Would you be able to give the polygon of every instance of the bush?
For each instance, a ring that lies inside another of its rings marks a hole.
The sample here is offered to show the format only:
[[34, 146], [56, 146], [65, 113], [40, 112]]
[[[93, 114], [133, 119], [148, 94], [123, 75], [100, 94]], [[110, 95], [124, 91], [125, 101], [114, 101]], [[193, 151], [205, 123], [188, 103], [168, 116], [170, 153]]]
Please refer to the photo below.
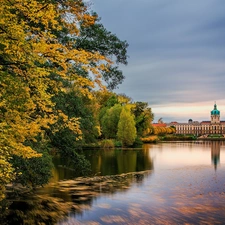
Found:
[[114, 148], [115, 147], [114, 144], [113, 140], [110, 139], [106, 139], [101, 142], [101, 147], [104, 148]]
[[186, 135], [180, 134], [182, 135], [169, 135], [165, 136], [162, 140], [167, 141], [187, 141], [196, 140], [196, 136], [192, 135]]
[[133, 145], [133, 147], [141, 147], [143, 144], [143, 142], [140, 137], [136, 137], [135, 141]]
[[156, 142], [159, 140], [157, 136], [155, 135], [153, 136], [152, 136], [141, 138], [140, 139], [143, 143], [147, 143]]
[[16, 169], [17, 170], [15, 170], [18, 175], [14, 182], [22, 184], [24, 186], [31, 187], [35, 188], [34, 187], [48, 183], [48, 182], [52, 175], [51, 171], [53, 167], [52, 160], [51, 156], [45, 151], [46, 152], [42, 152], [42, 157], [32, 158], [28, 159], [17, 156], [13, 156], [12, 161], [12, 163]]
[[122, 147], [122, 142], [117, 140], [114, 141], [114, 146], [117, 147]]

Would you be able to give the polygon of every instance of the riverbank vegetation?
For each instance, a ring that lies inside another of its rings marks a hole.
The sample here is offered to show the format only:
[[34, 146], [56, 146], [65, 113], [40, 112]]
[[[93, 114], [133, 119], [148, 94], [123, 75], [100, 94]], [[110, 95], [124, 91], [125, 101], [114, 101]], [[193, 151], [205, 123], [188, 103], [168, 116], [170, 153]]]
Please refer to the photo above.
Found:
[[102, 25], [99, 17], [82, 0], [74, 1], [32, 0], [34, 1], [23, 0], [11, 1], [3, 0], [1, 4], [0, 31], [0, 112], [0, 200], [4, 198], [5, 188], [8, 184], [19, 183], [25, 186], [33, 187], [47, 183], [51, 176], [52, 160], [52, 155], [58, 154], [70, 157], [72, 166], [84, 174], [88, 172], [89, 162], [75, 151], [85, 146], [101, 143], [108, 147], [112, 146], [112, 142], [107, 140], [112, 139], [114, 146], [131, 146], [140, 141], [140, 137], [147, 135], [151, 132], [151, 123], [153, 116], [151, 109], [146, 102], [135, 102], [124, 94], [116, 94], [112, 91], [124, 80], [124, 76], [118, 65], [127, 65], [127, 53], [128, 43], [119, 39]]
[[151, 135], [147, 137], [141, 138], [142, 142], [145, 143], [153, 143], [165, 141], [188, 141], [197, 140], [197, 136], [193, 135], [176, 134], [162, 134], [160, 135]]

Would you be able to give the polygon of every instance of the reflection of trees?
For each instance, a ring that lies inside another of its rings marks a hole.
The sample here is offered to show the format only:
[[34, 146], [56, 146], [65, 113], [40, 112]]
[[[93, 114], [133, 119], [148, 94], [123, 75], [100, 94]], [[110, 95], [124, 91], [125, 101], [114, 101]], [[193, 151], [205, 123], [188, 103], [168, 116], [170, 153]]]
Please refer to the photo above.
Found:
[[[90, 162], [91, 166], [91, 170], [93, 175], [114, 175], [124, 173], [140, 171], [149, 170], [153, 169], [153, 162], [149, 154], [149, 148], [144, 148], [142, 149], [109, 149], [85, 150], [81, 153], [84, 154], [86, 159]], [[73, 166], [70, 162], [71, 160], [69, 157], [68, 159], [60, 157], [55, 157], [53, 161], [55, 166], [53, 173], [53, 177], [52, 182], [56, 182], [63, 179], [72, 179], [79, 176], [79, 170], [73, 168]]]
[[66, 216], [71, 207], [71, 203], [63, 202], [60, 199], [47, 196], [40, 196], [27, 194], [26, 196], [22, 196], [14, 198], [10, 200], [9, 199], [5, 199], [7, 206], [7, 210], [0, 207], [1, 211], [0, 218], [0, 225], [17, 225], [21, 224], [32, 225], [46, 224], [53, 225]]
[[[95, 198], [101, 195], [118, 193], [119, 192], [126, 192], [135, 183], [142, 183], [143, 179], [151, 174], [151, 171], [141, 171], [143, 172], [125, 173], [120, 175], [87, 177], [82, 177], [71, 180], [61, 181], [57, 183], [53, 183], [48, 185], [48, 188], [44, 194], [44, 189], [37, 190], [36, 194], [29, 194], [14, 198], [6, 199], [7, 210], [0, 210], [0, 225], [6, 225], [23, 224], [30, 225], [47, 224], [51, 225], [55, 224], [67, 216], [69, 212], [76, 214], [82, 214], [83, 210], [89, 208]], [[52, 192], [53, 188], [55, 192]]]
[[71, 200], [73, 203], [72, 208], [75, 214], [77, 213], [81, 214], [83, 210], [91, 206], [94, 199], [101, 195], [112, 194], [120, 192], [125, 192], [129, 190], [133, 184], [137, 183], [141, 184], [145, 178], [151, 175], [152, 171], [146, 170], [147, 171], [135, 172], [125, 173], [118, 175], [102, 176], [88, 177], [86, 178], [82, 177], [71, 180], [62, 181], [58, 182], [58, 191], [71, 196]]
[[125, 149], [108, 149], [106, 150], [101, 150], [92, 152], [90, 151], [86, 151], [85, 154], [86, 158], [91, 162], [92, 167], [92, 171], [95, 173], [99, 173], [102, 175], [112, 175], [131, 172], [149, 170], [153, 169], [153, 164], [152, 160], [149, 155], [149, 150], [147, 149]]
[[[76, 171], [73, 167], [70, 159], [66, 160], [55, 156], [54, 163], [56, 167], [53, 173], [53, 177], [50, 183], [44, 188], [37, 190], [36, 194], [19, 195], [15, 198], [8, 197], [6, 200], [5, 207], [0, 207], [0, 225], [23, 224], [31, 225], [42, 224], [47, 224], [51, 225], [55, 224], [64, 217], [71, 211], [75, 213], [82, 213], [83, 209], [91, 207], [93, 200], [100, 195], [117, 193], [118, 192], [126, 192], [132, 185], [137, 183], [141, 185], [145, 177], [148, 176], [153, 168], [153, 163], [147, 147], [143, 149], [115, 149], [84, 150], [84, 155], [91, 163], [93, 174], [97, 174], [102, 176], [86, 177], [87, 178], [82, 177], [71, 180], [68, 180], [75, 177], [79, 171]], [[59, 181], [64, 179], [66, 181]]]
[[91, 170], [89, 161], [85, 159], [85, 158], [82, 154], [82, 152], [78, 154], [78, 153], [74, 152], [76, 153], [72, 153], [69, 155], [57, 155], [53, 157], [53, 160], [52, 160], [55, 167], [52, 173], [54, 177], [53, 177], [52, 181], [56, 181], [64, 179], [71, 179], [75, 177], [81, 176], [85, 176], [90, 175]]
[[214, 163], [215, 171], [217, 168], [218, 163], [219, 165], [220, 159], [220, 148], [221, 142], [219, 141], [211, 141], [211, 158], [213, 165]]

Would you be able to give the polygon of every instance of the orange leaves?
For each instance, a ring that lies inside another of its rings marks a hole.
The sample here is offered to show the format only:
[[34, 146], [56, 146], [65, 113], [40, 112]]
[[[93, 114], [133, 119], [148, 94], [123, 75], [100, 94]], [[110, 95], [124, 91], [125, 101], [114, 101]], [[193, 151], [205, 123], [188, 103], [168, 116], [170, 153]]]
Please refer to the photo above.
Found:
[[92, 25], [96, 22], [97, 16], [92, 16], [88, 14], [84, 14], [83, 19], [83, 24], [81, 25], [85, 26], [89, 26]]
[[141, 138], [141, 141], [144, 143], [148, 143], [155, 142], [159, 140], [157, 135], [152, 135], [147, 137]]

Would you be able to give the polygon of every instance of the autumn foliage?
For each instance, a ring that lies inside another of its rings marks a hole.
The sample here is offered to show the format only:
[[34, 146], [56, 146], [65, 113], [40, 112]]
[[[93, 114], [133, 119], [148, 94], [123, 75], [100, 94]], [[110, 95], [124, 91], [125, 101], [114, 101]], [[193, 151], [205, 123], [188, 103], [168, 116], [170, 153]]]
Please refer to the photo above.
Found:
[[[82, 135], [79, 118], [74, 117], [70, 118], [62, 111], [56, 109], [52, 97], [60, 91], [68, 92], [68, 88], [63, 85], [66, 82], [72, 86], [84, 96], [92, 97], [90, 90], [96, 86], [96, 85], [103, 89], [101, 73], [109, 68], [112, 62], [97, 51], [89, 51], [75, 48], [76, 37], [79, 37], [79, 31], [81, 26], [86, 27], [93, 25], [98, 17], [89, 14], [86, 7], [82, 1], [73, 1], [69, 0], [61, 1], [45, 0], [41, 1], [37, 0], [2, 0], [0, 10], [0, 187], [0, 192], [4, 190], [4, 185], [12, 181], [17, 174], [14, 173], [14, 169], [10, 162], [13, 155], [24, 158], [41, 157], [41, 155], [34, 150], [29, 143], [37, 141], [37, 137], [44, 139], [46, 135], [45, 131], [52, 125], [61, 120], [60, 126], [66, 127], [75, 133], [78, 140]], [[79, 68], [86, 72], [90, 71], [93, 76], [91, 80], [86, 76], [81, 76], [77, 69]], [[56, 130], [61, 128], [56, 126]]]
[[175, 128], [171, 127], [155, 127], [153, 128], [153, 132], [156, 136], [157, 135], [172, 134], [175, 133], [176, 129], [175, 131]]

